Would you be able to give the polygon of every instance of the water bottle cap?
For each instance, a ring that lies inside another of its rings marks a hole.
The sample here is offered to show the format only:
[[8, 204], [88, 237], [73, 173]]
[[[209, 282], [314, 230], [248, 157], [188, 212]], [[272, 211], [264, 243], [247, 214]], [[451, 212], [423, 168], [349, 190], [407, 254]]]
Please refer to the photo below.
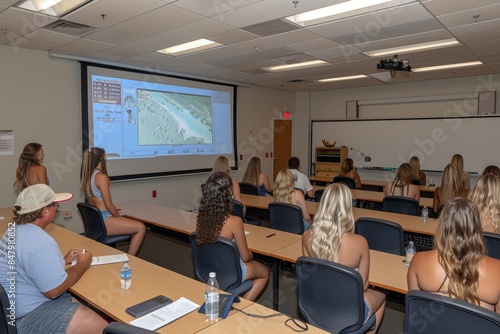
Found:
[[210, 272], [209, 275], [210, 278], [212, 278], [216, 277], [216, 273], [214, 272]]

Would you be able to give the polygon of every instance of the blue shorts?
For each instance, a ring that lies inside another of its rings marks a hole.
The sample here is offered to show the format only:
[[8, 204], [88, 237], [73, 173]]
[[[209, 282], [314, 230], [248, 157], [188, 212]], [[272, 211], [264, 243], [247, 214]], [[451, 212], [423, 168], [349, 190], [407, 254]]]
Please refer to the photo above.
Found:
[[364, 301], [365, 317], [363, 323], [363, 324], [367, 322], [366, 321], [369, 319], [370, 313], [370, 307], [365, 298]]
[[65, 293], [57, 298], [44, 303], [21, 318], [16, 320], [16, 323], [18, 334], [41, 333], [62, 334], [66, 333], [68, 327], [76, 311], [80, 307], [81, 303], [73, 302], [70, 293]]
[[107, 221], [105, 220], [113, 215], [107, 210], [101, 210], [101, 214], [103, 218], [104, 221]]
[[246, 266], [244, 262], [243, 262], [241, 258], [240, 259], [240, 264], [242, 276], [242, 282], [245, 281], [246, 277]]
[[311, 225], [306, 221], [308, 220], [303, 219], [304, 228], [304, 232], [305, 231], [311, 228]]

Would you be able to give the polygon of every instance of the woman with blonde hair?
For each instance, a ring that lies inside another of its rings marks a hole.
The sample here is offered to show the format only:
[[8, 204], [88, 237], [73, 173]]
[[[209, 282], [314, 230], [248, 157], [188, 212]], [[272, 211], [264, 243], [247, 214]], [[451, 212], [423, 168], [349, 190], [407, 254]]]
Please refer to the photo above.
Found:
[[457, 197], [447, 203], [443, 209], [434, 237], [434, 250], [419, 252], [412, 259], [408, 272], [407, 278], [409, 290], [418, 290], [439, 293], [480, 306], [500, 314], [500, 285], [497, 280], [500, 275], [500, 261], [487, 256], [483, 237], [479, 211], [474, 203], [469, 199]]
[[361, 180], [359, 175], [355, 169], [354, 166], [353, 160], [350, 158], [345, 158], [341, 165], [340, 171], [338, 175], [351, 178], [355, 180], [355, 187], [357, 188], [361, 188]]
[[263, 264], [253, 259], [253, 254], [249, 251], [242, 220], [239, 217], [231, 215], [232, 207], [232, 182], [230, 176], [225, 172], [216, 172], [211, 174], [204, 185], [202, 185], [202, 196], [198, 210], [196, 230], [197, 234], [196, 240], [197, 244], [206, 244], [215, 243], [219, 236], [232, 240], [236, 243], [239, 253], [243, 280], [253, 280], [253, 285], [251, 289], [242, 296], [245, 298], [252, 301], [256, 299], [264, 289], [268, 281], [269, 273], [268, 268]]
[[420, 161], [418, 157], [414, 156], [410, 158], [409, 163], [411, 167], [412, 175], [412, 182], [413, 184], [422, 185], [426, 185], [426, 176], [424, 172], [420, 169]]
[[465, 189], [469, 190], [471, 189], [470, 184], [470, 176], [468, 172], [464, 171], [464, 163], [462, 155], [458, 154], [455, 154], [452, 158], [451, 162], [457, 169], [464, 186]]
[[301, 189], [294, 189], [294, 179], [292, 174], [289, 169], [281, 169], [277, 175], [275, 182], [275, 189], [273, 192], [274, 201], [296, 205], [300, 207], [302, 212], [304, 225], [304, 229], [306, 230], [310, 228], [310, 224], [311, 218], [308, 211], [306, 204], [304, 195]]
[[481, 219], [483, 231], [489, 232], [500, 233], [500, 178], [493, 175], [483, 175], [478, 180], [473, 188], [468, 194], [468, 198], [477, 205], [478, 208], [481, 215]]
[[243, 177], [242, 182], [249, 183], [254, 185], [258, 187], [260, 196], [265, 196], [273, 191], [273, 189], [270, 183], [267, 175], [261, 171], [261, 160], [257, 157], [252, 157], [249, 162], [246, 170]]
[[418, 202], [420, 199], [420, 190], [418, 186], [411, 183], [412, 179], [412, 175], [411, 168], [409, 163], [404, 163], [399, 166], [397, 173], [393, 182], [387, 183], [384, 187], [384, 196], [400, 196], [412, 198], [416, 199]]
[[38, 184], [48, 184], [47, 171], [43, 165], [44, 155], [44, 151], [42, 145], [38, 143], [29, 143], [24, 148], [19, 158], [18, 166], [16, 172], [16, 180], [13, 185], [16, 192], [19, 193], [28, 186]]
[[362, 236], [354, 233], [355, 224], [352, 209], [352, 198], [350, 189], [342, 183], [333, 183], [326, 188], [321, 200], [311, 229], [305, 232], [302, 239], [303, 255], [327, 260], [347, 266], [359, 272], [363, 280], [364, 286], [365, 312], [365, 322], [372, 314], [376, 314], [376, 324], [373, 333], [377, 331], [383, 316], [385, 308], [385, 294], [370, 288], [368, 282], [370, 263], [370, 255], [367, 240]]
[[450, 163], [445, 167], [441, 181], [441, 186], [436, 188], [434, 193], [433, 206], [433, 210], [438, 216], [445, 204], [449, 201], [455, 197], [467, 197], [468, 191], [469, 190], [465, 189], [459, 172], [455, 166]]
[[219, 156], [215, 161], [212, 169], [212, 173], [219, 172], [226, 172], [230, 177], [232, 181], [232, 190], [233, 196], [237, 201], [242, 202], [241, 195], [241, 193], [238, 181], [233, 178], [230, 174], [231, 170], [228, 158], [224, 156]]
[[107, 173], [105, 151], [101, 148], [95, 147], [86, 149], [83, 154], [83, 158], [80, 175], [81, 183], [81, 190], [85, 195], [89, 203], [97, 207], [101, 212], [109, 236], [127, 234], [131, 234], [132, 238], [129, 246], [128, 253], [135, 256], [140, 247], [145, 234], [145, 225], [138, 221], [121, 216], [112, 201], [110, 180]]

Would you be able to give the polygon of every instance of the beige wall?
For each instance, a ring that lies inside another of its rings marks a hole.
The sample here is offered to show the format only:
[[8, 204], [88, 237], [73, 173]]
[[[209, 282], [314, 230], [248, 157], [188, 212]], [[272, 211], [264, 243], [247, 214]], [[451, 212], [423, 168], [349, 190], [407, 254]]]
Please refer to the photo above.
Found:
[[[10, 47], [0, 46], [0, 59], [2, 59], [2, 74], [0, 80], [0, 99], [2, 103], [2, 117], [0, 130], [14, 130], [15, 152], [13, 156], [0, 156], [2, 171], [0, 182], [0, 207], [7, 207], [14, 204], [16, 197], [12, 187], [19, 155], [25, 145], [30, 142], [38, 142], [43, 145], [45, 153], [45, 162], [51, 187], [56, 191], [69, 191], [75, 194], [75, 199], [61, 205], [61, 210], [71, 210], [73, 218], [64, 220], [59, 213], [55, 222], [78, 232], [83, 230], [75, 204], [83, 199], [79, 189], [79, 174], [81, 159], [81, 110], [80, 87], [80, 64], [73, 62], [61, 61], [48, 59], [48, 52], [18, 49], [17, 53]], [[272, 152], [272, 119], [276, 118], [284, 105], [294, 114], [294, 94], [290, 92], [255, 87], [257, 88], [239, 88], [237, 100], [238, 113], [237, 118], [237, 137], [239, 150], [243, 153], [244, 160], [240, 161], [240, 171], [233, 172], [238, 181], [242, 176], [248, 160], [256, 153], [262, 160], [264, 170], [268, 175], [272, 175], [272, 158], [265, 159], [265, 152]], [[199, 186], [206, 178], [207, 174], [112, 183], [112, 193], [114, 202], [137, 200], [187, 209], [191, 209], [199, 197]], [[152, 198], [152, 190], [157, 190], [157, 198]], [[249, 140], [250, 130], [255, 137]]]

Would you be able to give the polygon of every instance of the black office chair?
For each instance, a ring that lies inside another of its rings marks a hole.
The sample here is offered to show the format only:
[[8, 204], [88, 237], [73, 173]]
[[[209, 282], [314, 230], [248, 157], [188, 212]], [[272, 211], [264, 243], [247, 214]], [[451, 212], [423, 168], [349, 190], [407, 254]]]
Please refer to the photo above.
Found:
[[297, 234], [304, 234], [304, 226], [302, 210], [299, 206], [286, 203], [277, 202], [273, 202], [268, 205], [270, 224], [270, 228]]
[[337, 176], [333, 178], [333, 183], [343, 183], [349, 187], [350, 189], [354, 189], [356, 188], [355, 179], [349, 177], [341, 176]]
[[156, 332], [137, 327], [129, 324], [117, 322], [111, 322], [109, 325], [104, 328], [103, 333], [104, 334], [152, 334], [156, 333]]
[[233, 209], [231, 213], [231, 214], [239, 217], [242, 219], [243, 223], [248, 223], [248, 224], [260, 226], [261, 222], [257, 220], [251, 219], [247, 219], [244, 214], [244, 208], [243, 204], [239, 201], [238, 201], [234, 199], [232, 201], [233, 205]]
[[196, 232], [190, 233], [190, 241], [193, 257], [194, 268], [197, 278], [202, 282], [206, 283], [210, 272], [215, 272], [220, 289], [232, 294], [241, 295], [250, 290], [253, 284], [252, 280], [246, 280], [242, 282], [242, 276], [240, 264], [240, 258], [237, 246], [233, 241], [219, 236], [217, 243], [197, 245], [196, 241]]
[[363, 236], [367, 241], [370, 249], [404, 256], [405, 254], [403, 238], [403, 230], [400, 224], [391, 221], [368, 217], [359, 217], [356, 222], [355, 229], [356, 233]]
[[315, 191], [315, 202], [320, 202], [321, 199], [324, 193], [325, 189], [319, 189]]
[[467, 333], [496, 334], [500, 333], [500, 315], [494, 312], [479, 306], [468, 303], [464, 301], [433, 293], [415, 290], [409, 291], [406, 297], [405, 334], [460, 333]]
[[259, 196], [259, 190], [257, 186], [253, 184], [249, 183], [240, 182], [239, 184], [240, 188], [240, 192], [243, 194], [246, 194]]
[[357, 271], [337, 263], [321, 259], [303, 256], [298, 258], [296, 264], [298, 306], [309, 323], [331, 333], [364, 333], [375, 325], [375, 315], [372, 315], [363, 325], [365, 313], [364, 298], [364, 284], [361, 276]]
[[[11, 312], [7, 309], [10, 307], [10, 303], [6, 292], [1, 284], [0, 285], [0, 294], [1, 312], [0, 329], [0, 333], [13, 334], [17, 334], [17, 329], [15, 325], [15, 322], [13, 319], [8, 319], [7, 317], [10, 313]], [[8, 323], [11, 322], [14, 326]]]
[[410, 215], [419, 216], [419, 202], [415, 199], [406, 197], [398, 196], [385, 196], [382, 203], [383, 205], [383, 210], [385, 211]]
[[483, 235], [489, 256], [498, 259], [500, 259], [500, 234], [489, 232], [483, 232]]
[[115, 247], [117, 242], [123, 242], [130, 241], [132, 236], [130, 234], [122, 235], [108, 236], [106, 226], [102, 217], [101, 212], [98, 208], [93, 205], [79, 202], [77, 205], [79, 211], [84, 225], [84, 235], [89, 238], [110, 246]]

